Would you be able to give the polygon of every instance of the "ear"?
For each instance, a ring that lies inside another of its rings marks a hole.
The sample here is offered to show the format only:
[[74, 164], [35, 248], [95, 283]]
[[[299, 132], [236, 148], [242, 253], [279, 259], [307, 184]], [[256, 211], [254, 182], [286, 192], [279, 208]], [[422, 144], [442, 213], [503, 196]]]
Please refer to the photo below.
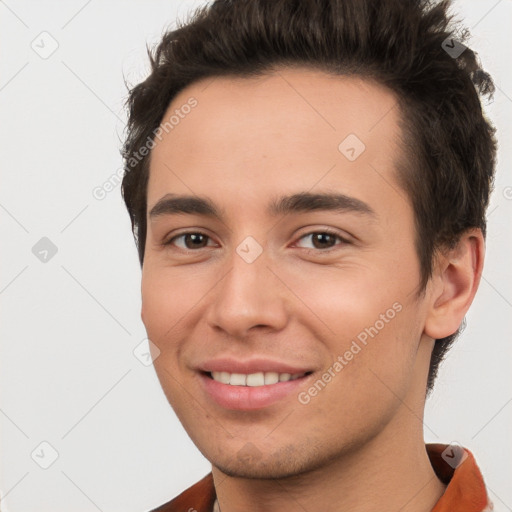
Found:
[[434, 339], [440, 339], [455, 333], [460, 326], [473, 300], [479, 285], [484, 261], [485, 245], [481, 229], [472, 229], [465, 232], [461, 237], [457, 246], [442, 253], [437, 260], [432, 278], [431, 299], [428, 313], [426, 319], [424, 333]]

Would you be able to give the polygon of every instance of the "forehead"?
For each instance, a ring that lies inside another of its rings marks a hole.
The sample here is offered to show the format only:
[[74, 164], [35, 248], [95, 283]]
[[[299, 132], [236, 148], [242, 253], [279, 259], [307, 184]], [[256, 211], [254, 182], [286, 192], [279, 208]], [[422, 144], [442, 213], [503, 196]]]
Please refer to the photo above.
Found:
[[[212, 77], [193, 83], [178, 94], [169, 106], [162, 120], [162, 126], [173, 117], [169, 130], [164, 129], [152, 152], [148, 190], [148, 206], [152, 204], [165, 192], [195, 193], [203, 195], [222, 182], [225, 192], [237, 193], [242, 186], [247, 196], [259, 191], [268, 197], [275, 188], [311, 189], [318, 182], [322, 188], [343, 188], [345, 193], [356, 192], [364, 183], [382, 187], [386, 181], [393, 182], [398, 152], [399, 126], [399, 110], [395, 94], [385, 87], [360, 77], [335, 76], [313, 69], [296, 67], [292, 68], [276, 68], [272, 73], [257, 77]], [[396, 195], [398, 186], [392, 184], [387, 193]]]
[[[240, 135], [260, 129], [260, 135], [273, 132], [273, 128], [281, 128], [283, 121], [289, 121], [288, 129], [296, 132], [310, 128], [318, 128], [325, 133], [337, 133], [338, 137], [348, 130], [358, 131], [360, 136], [370, 142], [371, 136], [378, 137], [389, 133], [390, 128], [396, 129], [398, 117], [397, 100], [394, 92], [373, 80], [358, 76], [336, 75], [305, 67], [285, 67], [272, 70], [263, 75], [254, 77], [224, 76], [209, 77], [193, 83], [180, 92], [172, 101], [163, 117], [163, 123], [193, 97], [199, 104], [183, 120], [190, 118], [186, 123], [181, 123], [172, 130], [174, 136], [184, 131], [184, 126], [189, 125], [197, 131], [197, 135], [208, 133], [209, 137], [222, 136], [227, 119], [230, 127], [243, 125], [245, 129]], [[200, 123], [193, 123], [196, 117], [201, 117]]]

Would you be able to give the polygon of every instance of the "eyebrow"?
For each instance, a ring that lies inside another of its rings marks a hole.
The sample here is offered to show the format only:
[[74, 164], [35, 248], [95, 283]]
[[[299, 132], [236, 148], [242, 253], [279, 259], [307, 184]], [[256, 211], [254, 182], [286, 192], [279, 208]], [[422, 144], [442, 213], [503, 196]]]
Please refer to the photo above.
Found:
[[[302, 192], [275, 198], [268, 203], [267, 212], [271, 217], [315, 211], [333, 211], [342, 213], [351, 212], [365, 215], [371, 217], [377, 217], [376, 212], [366, 203], [359, 199], [342, 194], [334, 193], [317, 193]], [[157, 217], [177, 214], [197, 214], [217, 219], [224, 222], [224, 213], [209, 198], [191, 195], [181, 195], [169, 193], [162, 197], [152, 208], [149, 214], [151, 221]]]

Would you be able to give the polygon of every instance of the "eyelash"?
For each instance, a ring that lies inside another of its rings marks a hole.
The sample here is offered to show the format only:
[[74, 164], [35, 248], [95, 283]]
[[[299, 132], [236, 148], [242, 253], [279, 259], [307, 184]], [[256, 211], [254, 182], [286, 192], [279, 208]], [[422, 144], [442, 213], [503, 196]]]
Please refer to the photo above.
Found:
[[[308, 232], [299, 237], [297, 240], [301, 240], [306, 237], [316, 234], [327, 234], [336, 238], [342, 242], [341, 244], [337, 244], [334, 246], [327, 249], [305, 248], [302, 249], [308, 252], [325, 253], [330, 253], [341, 245], [347, 245], [351, 243], [335, 231], [327, 228], [325, 228], [320, 230]], [[188, 231], [177, 234], [161, 245], [170, 247], [175, 240], [190, 234], [202, 235], [210, 239], [212, 238], [200, 231]], [[186, 249], [179, 247], [178, 249], [183, 252], [189, 253], [198, 252], [200, 249], [204, 249], [208, 247], [202, 247], [198, 249]]]

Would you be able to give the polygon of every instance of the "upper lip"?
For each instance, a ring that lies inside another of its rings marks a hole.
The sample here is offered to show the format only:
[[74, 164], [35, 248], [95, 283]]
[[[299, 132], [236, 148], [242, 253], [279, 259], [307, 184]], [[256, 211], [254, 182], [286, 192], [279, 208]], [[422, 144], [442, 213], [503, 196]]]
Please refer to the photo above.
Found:
[[297, 374], [300, 374], [312, 371], [310, 368], [301, 367], [278, 361], [262, 358], [255, 358], [243, 361], [230, 358], [220, 358], [209, 360], [197, 367], [198, 371], [211, 372], [222, 372], [248, 374], [263, 372], [271, 372]]

